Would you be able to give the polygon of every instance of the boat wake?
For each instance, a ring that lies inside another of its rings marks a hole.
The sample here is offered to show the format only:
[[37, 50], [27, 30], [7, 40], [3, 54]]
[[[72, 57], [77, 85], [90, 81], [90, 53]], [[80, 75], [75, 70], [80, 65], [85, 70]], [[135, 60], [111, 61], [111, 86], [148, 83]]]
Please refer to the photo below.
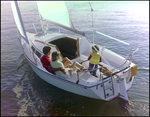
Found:
[[139, 71], [149, 71], [149, 68], [138, 68], [140, 69], [136, 69]]

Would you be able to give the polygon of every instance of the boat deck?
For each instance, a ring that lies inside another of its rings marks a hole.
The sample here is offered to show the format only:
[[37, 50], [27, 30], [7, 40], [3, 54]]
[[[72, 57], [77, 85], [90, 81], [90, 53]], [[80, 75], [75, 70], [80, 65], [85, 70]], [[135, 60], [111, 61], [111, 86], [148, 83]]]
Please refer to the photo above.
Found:
[[[89, 61], [85, 62], [82, 63], [82, 64], [85, 68], [87, 70], [78, 72], [79, 78], [80, 83], [83, 85], [88, 86], [96, 84], [99, 82], [101, 82], [100, 72], [101, 71], [97, 70], [96, 74], [98, 77], [98, 78], [90, 74], [88, 70], [89, 65]], [[57, 38], [61, 38], [65, 36], [66, 35], [58, 34], [53, 34], [52, 36], [52, 33], [50, 38], [49, 36], [51, 35], [48, 35], [47, 39], [45, 36], [45, 38], [39, 37], [34, 37], [35, 36], [35, 34], [30, 34], [29, 37], [29, 39], [33, 38], [36, 40], [40, 40], [40, 39], [45, 42], [49, 42], [51, 40], [55, 40]], [[88, 56], [90, 55], [90, 51], [86, 51], [86, 49], [83, 53], [82, 51], [82, 54], [78, 55], [80, 56], [74, 59], [72, 59], [72, 62], [76, 62], [75, 61], [80, 63], [81, 62], [87, 60]], [[33, 42], [34, 46], [38, 48], [40, 52], [42, 52], [42, 48], [43, 48], [45, 44], [43, 43], [39, 43], [38, 41], [33, 41], [32, 39], [32, 44]], [[76, 82], [78, 80], [78, 76], [76, 75], [72, 75], [71, 77], [66, 79], [67, 80], [72, 82]], [[102, 64], [103, 66], [108, 68], [110, 70], [113, 68], [101, 62], [101, 66]], [[52, 47], [52, 51], [56, 51], [58, 50], [54, 47]], [[118, 71], [119, 70], [116, 70], [112, 72]], [[104, 74], [103, 77], [106, 77]], [[42, 65], [39, 66], [42, 67]], [[40, 64], [40, 59], [39, 62]], [[99, 68], [101, 67], [100, 65]]]
[[[92, 75], [87, 71], [88, 70], [89, 62], [89, 61], [85, 62], [81, 64], [85, 67], [86, 70], [84, 71], [78, 72], [79, 74], [79, 78], [80, 82], [84, 84], [85, 85], [93, 85], [99, 83], [97, 82], [101, 82], [101, 80], [102, 76], [100, 79], [100, 72], [101, 71], [97, 70], [96, 74], [98, 77], [99, 78], [92, 76], [94, 75]], [[81, 62], [85, 60], [87, 60], [87, 56], [83, 55], [79, 55], [81, 56], [77, 58], [72, 61], [76, 61], [80, 63]], [[110, 70], [110, 69], [114, 69], [113, 68], [103, 63], [100, 64], [106, 67]], [[77, 79], [77, 76], [73, 76], [70, 80], [73, 80], [74, 82], [74, 79]], [[103, 75], [103, 77], [108, 77], [105, 75]], [[112, 71], [115, 72], [119, 70], [117, 70]], [[100, 66], [99, 67], [100, 69]]]

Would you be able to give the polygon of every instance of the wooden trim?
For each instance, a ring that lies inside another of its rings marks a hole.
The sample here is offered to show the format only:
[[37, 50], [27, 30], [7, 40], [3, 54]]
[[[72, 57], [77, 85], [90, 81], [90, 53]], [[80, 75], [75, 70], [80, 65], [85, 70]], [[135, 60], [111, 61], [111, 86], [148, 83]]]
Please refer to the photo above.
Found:
[[54, 47], [57, 45], [50, 44], [39, 40], [34, 40], [41, 43], [47, 45]]
[[[24, 53], [28, 59], [34, 64], [37, 66], [37, 64], [35, 63], [25, 54], [25, 51]], [[24, 51], [24, 50], [23, 50]]]
[[38, 50], [39, 51], [43, 54], [44, 53], [40, 50], [32, 43], [34, 45], [36, 52]]
[[[49, 45], [48, 43], [45, 43], [41, 41], [37, 40], [34, 41], [36, 41], [44, 44]], [[43, 55], [43, 52], [37, 48], [35, 44], [32, 42], [32, 43], [35, 47], [35, 48], [41, 52], [42, 52]], [[53, 47], [55, 46], [54, 44]]]
[[[59, 49], [56, 45], [51, 44], [43, 42], [39, 40], [34, 40], [36, 41], [50, 46], [55, 47], [57, 51], [60, 51]], [[61, 53], [61, 51], [60, 53], [60, 57], [61, 55], [62, 59], [64, 58]], [[33, 45], [36, 47], [34, 44]]]
[[[71, 35], [66, 34], [68, 35], [66, 36], [73, 39], [75, 39], [79, 38], [79, 37]], [[73, 37], [74, 38], [72, 38], [72, 37]]]
[[76, 46], [77, 48], [77, 57], [81, 56], [80, 55], [79, 50], [79, 38], [77, 38]]
[[32, 33], [36, 34], [36, 32], [30, 32], [28, 33]]
[[32, 61], [26, 54], [22, 45], [22, 36], [20, 41], [22, 49], [24, 54], [31, 62], [37, 66], [37, 64]]

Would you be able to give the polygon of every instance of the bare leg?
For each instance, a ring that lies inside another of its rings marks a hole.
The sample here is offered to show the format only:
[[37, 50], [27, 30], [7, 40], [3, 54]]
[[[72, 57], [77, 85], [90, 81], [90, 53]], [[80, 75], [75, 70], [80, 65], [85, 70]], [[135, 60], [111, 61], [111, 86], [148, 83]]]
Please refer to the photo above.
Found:
[[[71, 68], [76, 69], [77, 67], [76, 66], [76, 62], [75, 62], [68, 68]], [[73, 70], [68, 70], [70, 74], [71, 77]]]

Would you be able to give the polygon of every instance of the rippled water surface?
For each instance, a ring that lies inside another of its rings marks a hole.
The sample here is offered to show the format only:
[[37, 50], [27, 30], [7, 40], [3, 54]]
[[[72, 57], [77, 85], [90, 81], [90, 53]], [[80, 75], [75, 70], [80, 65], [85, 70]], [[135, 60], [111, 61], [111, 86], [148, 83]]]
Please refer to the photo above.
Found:
[[[29, 65], [23, 54], [18, 37], [17, 28], [15, 24], [10, 4], [11, 3], [2, 1], [1, 8], [1, 115], [4, 116], [42, 115], [52, 116], [57, 115], [61, 116], [76, 115], [87, 115], [85, 116], [91, 115], [102, 116], [106, 115], [111, 116], [149, 116], [149, 4], [147, 1], [141, 2], [142, 1], [134, 2], [127, 2], [123, 1], [119, 2], [103, 1], [91, 2], [91, 5], [94, 11], [93, 14], [94, 23], [93, 21], [94, 26], [92, 27], [92, 16], [90, 6], [88, 2], [67, 2], [66, 5], [69, 10], [70, 16], [75, 27], [76, 28], [85, 32], [89, 39], [92, 41], [92, 28], [96, 30], [109, 35], [116, 38], [120, 39], [139, 47], [139, 50], [133, 55], [132, 60], [134, 63], [138, 65], [138, 70], [131, 88], [128, 93], [129, 103], [126, 102], [120, 98], [108, 102], [97, 100], [92, 99], [80, 96], [64, 91], [53, 86], [47, 83], [35, 74]], [[42, 30], [41, 29], [36, 2], [19, 2], [20, 11], [22, 15], [26, 30], [28, 31], [35, 32], [32, 24], [33, 22], [38, 32]], [[130, 48], [120, 43], [98, 35], [99, 34], [95, 34], [95, 43], [106, 47], [125, 57]], [[53, 25], [50, 25], [51, 27], [50, 31], [59, 31], [59, 29], [53, 28]]]

